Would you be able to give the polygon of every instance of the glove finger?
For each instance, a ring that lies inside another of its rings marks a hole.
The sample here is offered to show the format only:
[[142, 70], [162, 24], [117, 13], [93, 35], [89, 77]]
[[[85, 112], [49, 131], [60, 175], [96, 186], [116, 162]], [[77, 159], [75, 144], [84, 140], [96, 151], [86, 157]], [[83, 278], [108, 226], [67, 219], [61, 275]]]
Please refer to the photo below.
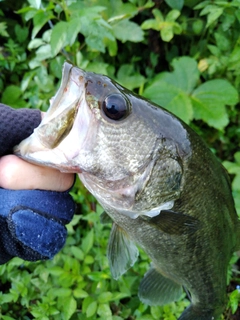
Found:
[[5, 200], [0, 202], [0, 215], [7, 217], [12, 208], [19, 206], [28, 207], [35, 211], [39, 211], [47, 213], [48, 215], [61, 220], [66, 224], [70, 222], [74, 214], [75, 208], [75, 204], [72, 198], [68, 192], [62, 192], [39, 190], [14, 190], [4, 189], [0, 188], [0, 198]]
[[63, 248], [67, 235], [67, 231], [64, 225], [55, 220], [48, 218], [28, 208], [17, 207], [16, 209], [12, 210], [7, 219], [8, 223], [8, 227], [13, 237], [17, 238], [19, 241], [29, 248], [43, 256], [51, 258]]

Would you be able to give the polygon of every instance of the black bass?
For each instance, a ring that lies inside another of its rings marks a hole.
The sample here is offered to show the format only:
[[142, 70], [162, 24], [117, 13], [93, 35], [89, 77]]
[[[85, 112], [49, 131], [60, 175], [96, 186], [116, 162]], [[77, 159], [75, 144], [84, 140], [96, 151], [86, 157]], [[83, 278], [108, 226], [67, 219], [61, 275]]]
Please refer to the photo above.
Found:
[[117, 279], [136, 262], [138, 255], [137, 245], [143, 248], [153, 262], [140, 284], [139, 297], [145, 303], [151, 305], [163, 305], [179, 299], [184, 288], [191, 294], [191, 305], [184, 311], [178, 320], [207, 320], [218, 319], [225, 307], [227, 274], [228, 265], [233, 252], [240, 248], [240, 230], [238, 218], [235, 210], [228, 177], [224, 168], [194, 131], [172, 114], [128, 90], [105, 76], [83, 71], [65, 62], [61, 85], [40, 125], [31, 136], [22, 142], [15, 150], [17, 154], [28, 161], [47, 166], [51, 166], [65, 172], [76, 172], [85, 186], [96, 198], [105, 210], [102, 220], [110, 219], [113, 223], [108, 249], [108, 256], [112, 277]]

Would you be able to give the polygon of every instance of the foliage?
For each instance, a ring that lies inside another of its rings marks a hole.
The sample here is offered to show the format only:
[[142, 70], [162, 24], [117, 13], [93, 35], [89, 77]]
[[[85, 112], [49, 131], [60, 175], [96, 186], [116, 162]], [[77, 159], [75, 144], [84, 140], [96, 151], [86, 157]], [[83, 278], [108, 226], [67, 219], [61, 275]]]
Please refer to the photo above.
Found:
[[240, 212], [240, 152], [236, 152], [234, 156], [234, 162], [226, 161], [223, 162], [224, 167], [225, 166], [229, 173], [235, 176], [232, 182], [232, 186], [233, 192], [235, 196], [236, 208], [239, 214]]
[[[240, 19], [240, 0], [184, 0], [110, 0], [0, 0], [0, 101], [16, 108], [25, 107], [46, 110], [49, 104], [49, 100], [55, 93], [60, 81], [63, 61], [68, 60], [80, 68], [108, 75], [130, 89], [154, 101], [177, 115], [192, 126], [204, 139], [223, 163], [233, 178], [233, 193], [239, 215], [240, 213], [240, 160], [239, 151], [240, 131], [239, 100], [238, 93], [240, 89], [240, 45], [239, 41]], [[106, 258], [106, 250], [110, 227], [99, 223], [100, 208], [95, 201], [78, 182], [73, 191], [73, 197], [79, 205], [79, 211], [74, 220], [68, 227], [69, 235], [65, 248], [51, 261], [31, 263], [15, 259], [0, 268], [1, 280], [1, 318], [6, 320], [13, 319], [115, 319], [139, 319], [176, 319], [189, 302], [185, 297], [180, 301], [164, 307], [148, 307], [138, 301], [137, 292], [139, 280], [148, 268], [149, 261], [145, 254], [141, 252], [139, 261], [128, 273], [117, 282], [111, 279]], [[240, 300], [236, 289], [230, 295], [229, 306], [234, 313]]]

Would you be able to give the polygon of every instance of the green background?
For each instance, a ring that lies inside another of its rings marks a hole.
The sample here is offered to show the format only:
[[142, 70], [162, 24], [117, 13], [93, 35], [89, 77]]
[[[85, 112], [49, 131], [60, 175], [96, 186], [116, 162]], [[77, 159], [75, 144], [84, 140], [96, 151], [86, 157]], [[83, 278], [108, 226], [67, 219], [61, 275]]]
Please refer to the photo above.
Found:
[[[240, 70], [240, 1], [158, 0], [153, 1], [139, 0], [52, 0], [48, 1], [34, 0], [0, 0], [0, 101], [15, 108], [31, 108], [47, 110], [50, 99], [59, 87], [63, 62], [67, 60], [81, 68], [110, 76], [127, 88], [150, 99], [169, 110], [184, 120], [201, 136], [227, 169], [230, 174], [237, 211], [240, 216], [240, 109], [239, 104]], [[50, 261], [33, 263], [23, 261], [17, 258], [0, 267], [0, 319], [8, 320], [12, 319], [71, 320], [79, 319], [130, 320], [175, 320], [189, 303], [184, 294], [181, 301], [162, 307], [149, 307], [141, 303], [137, 296], [138, 283], [150, 265], [148, 257], [141, 251], [138, 263], [118, 281], [111, 279], [106, 254], [110, 225], [100, 225], [99, 218], [102, 209], [77, 180], [72, 194], [77, 204], [77, 213], [68, 228], [69, 235], [64, 249]], [[235, 287], [240, 283], [238, 273], [229, 267], [228, 306], [222, 319], [239, 319], [240, 292]], [[238, 259], [236, 254], [231, 261], [236, 264]]]

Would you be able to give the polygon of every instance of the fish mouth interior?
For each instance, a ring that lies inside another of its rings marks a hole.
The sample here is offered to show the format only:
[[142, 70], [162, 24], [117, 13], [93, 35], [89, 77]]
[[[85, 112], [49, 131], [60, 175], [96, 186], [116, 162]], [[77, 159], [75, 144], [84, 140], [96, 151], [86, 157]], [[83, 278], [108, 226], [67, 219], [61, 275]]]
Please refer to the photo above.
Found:
[[84, 99], [85, 91], [85, 72], [75, 67], [69, 63], [65, 62], [63, 66], [62, 79], [61, 84], [55, 96], [50, 101], [50, 106], [48, 110], [45, 114], [39, 126], [35, 128], [33, 134], [29, 137], [21, 142], [19, 145], [14, 148], [14, 153], [19, 156], [25, 159], [29, 159], [36, 152], [46, 150], [51, 150], [57, 147], [68, 135], [72, 128], [79, 109], [81, 104]]
[[52, 99], [50, 107], [36, 131], [39, 139], [44, 146], [49, 149], [52, 149], [58, 146], [59, 143], [68, 135], [71, 130], [82, 99], [83, 89], [84, 87], [83, 82], [83, 72], [79, 69], [73, 67], [70, 63], [65, 62], [63, 67], [63, 71], [62, 80], [60, 87], [56, 94]]
[[[72, 65], [66, 62], [65, 62], [63, 66], [62, 74], [62, 78], [60, 86], [56, 94], [52, 99], [51, 97], [50, 103], [51, 103], [50, 107], [47, 112], [47, 115], [50, 116], [55, 112], [58, 106], [66, 88], [67, 87], [71, 71], [73, 67]], [[43, 121], [41, 122], [44, 122], [44, 118]]]
[[84, 72], [77, 68], [73, 68], [75, 67], [66, 61], [63, 66], [62, 79], [60, 86], [55, 96], [50, 99], [50, 106], [48, 110], [42, 120], [41, 125], [56, 117], [60, 114], [67, 108], [73, 107], [74, 102], [78, 101], [80, 97], [83, 90], [81, 83], [79, 80], [84, 78]]

